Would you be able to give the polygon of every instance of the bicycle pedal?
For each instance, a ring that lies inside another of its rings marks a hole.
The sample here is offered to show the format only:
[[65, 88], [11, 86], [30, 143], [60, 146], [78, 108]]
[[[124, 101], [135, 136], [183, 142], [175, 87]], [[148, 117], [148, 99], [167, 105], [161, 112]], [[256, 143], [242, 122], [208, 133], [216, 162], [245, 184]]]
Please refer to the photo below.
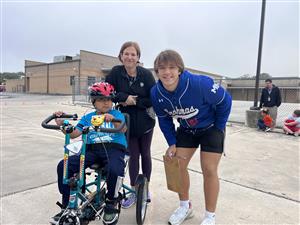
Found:
[[63, 204], [62, 204], [58, 201], [57, 200], [56, 205], [58, 205], [61, 209], [65, 208], [63, 206]]

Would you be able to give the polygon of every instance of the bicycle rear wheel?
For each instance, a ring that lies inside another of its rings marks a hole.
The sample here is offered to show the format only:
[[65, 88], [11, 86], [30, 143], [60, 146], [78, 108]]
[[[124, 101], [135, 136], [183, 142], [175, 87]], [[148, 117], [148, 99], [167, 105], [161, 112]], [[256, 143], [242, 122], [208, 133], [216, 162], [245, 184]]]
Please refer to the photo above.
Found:
[[136, 204], [136, 221], [138, 225], [142, 225], [144, 222], [146, 215], [147, 208], [148, 190], [148, 182], [147, 178], [140, 174], [137, 179], [137, 184], [138, 186], [136, 192], [137, 197]]

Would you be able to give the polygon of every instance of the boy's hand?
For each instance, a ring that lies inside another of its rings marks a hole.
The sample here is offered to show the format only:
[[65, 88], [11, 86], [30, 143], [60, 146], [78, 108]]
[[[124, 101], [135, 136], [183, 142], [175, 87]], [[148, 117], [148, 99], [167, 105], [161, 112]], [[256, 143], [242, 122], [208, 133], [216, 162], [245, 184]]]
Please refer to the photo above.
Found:
[[171, 147], [170, 145], [166, 152], [166, 154], [165, 154], [167, 158], [165, 159], [170, 160], [176, 155], [176, 146], [175, 145], [171, 145]]
[[[63, 123], [64, 119], [56, 118], [55, 121], [58, 126], [61, 126]], [[64, 113], [65, 115], [65, 113], [61, 111], [56, 111], [58, 112], [54, 112], [53, 114], [58, 117], [61, 117]]]
[[105, 122], [111, 122], [114, 118], [114, 116], [110, 114], [106, 113], [105, 115], [104, 113], [105, 118]]

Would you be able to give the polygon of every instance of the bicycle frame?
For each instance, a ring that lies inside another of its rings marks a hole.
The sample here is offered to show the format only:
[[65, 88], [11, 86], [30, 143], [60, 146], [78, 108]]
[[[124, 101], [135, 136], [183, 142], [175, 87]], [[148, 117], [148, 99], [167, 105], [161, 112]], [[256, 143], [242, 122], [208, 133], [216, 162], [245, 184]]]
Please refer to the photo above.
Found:
[[[114, 121], [123, 123], [117, 128], [103, 128], [96, 126], [88, 127], [84, 127], [82, 131], [82, 142], [80, 154], [80, 163], [79, 174], [75, 175], [72, 177], [68, 178], [68, 167], [70, 151], [66, 146], [70, 144], [71, 134], [74, 130], [74, 126], [70, 124], [68, 120], [65, 120], [62, 126], [48, 124], [50, 121], [59, 117], [51, 115], [42, 122], [42, 127], [48, 129], [61, 130], [65, 131], [65, 144], [63, 162], [63, 184], [68, 185], [70, 188], [69, 202], [67, 208], [61, 218], [64, 217], [62, 220], [71, 218], [75, 225], [80, 219], [90, 221], [96, 218], [100, 219], [105, 205], [105, 198], [106, 190], [103, 183], [101, 186], [102, 181], [106, 183], [106, 176], [101, 172], [102, 168], [96, 169], [96, 179], [85, 184], [85, 178], [86, 174], [85, 167], [85, 161], [87, 138], [90, 129], [94, 129], [98, 132], [109, 132], [114, 133], [119, 132], [125, 127], [125, 121], [117, 120]], [[148, 185], [147, 180], [141, 173], [137, 178], [136, 185], [135, 183], [137, 191], [123, 184], [122, 183], [123, 194], [120, 199], [126, 198], [129, 193], [137, 193], [137, 201], [136, 216], [137, 224], [142, 225], [145, 218], [147, 206], [145, 203], [145, 199], [147, 196]], [[60, 118], [73, 118], [74, 121], [78, 118], [77, 114], [70, 115], [65, 114]], [[125, 174], [127, 170], [128, 162], [129, 157], [126, 157], [126, 167]], [[88, 193], [88, 195], [82, 192], [83, 185]], [[95, 191], [90, 190], [91, 186], [97, 186]], [[80, 205], [78, 204], [80, 199], [82, 201]]]

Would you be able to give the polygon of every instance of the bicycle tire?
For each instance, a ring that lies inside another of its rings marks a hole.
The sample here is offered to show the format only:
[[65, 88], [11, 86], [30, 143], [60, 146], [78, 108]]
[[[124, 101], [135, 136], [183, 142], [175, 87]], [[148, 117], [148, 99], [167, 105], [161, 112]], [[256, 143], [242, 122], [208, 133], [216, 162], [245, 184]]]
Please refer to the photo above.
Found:
[[138, 225], [143, 225], [143, 224], [145, 220], [147, 209], [148, 187], [148, 183], [147, 178], [142, 175], [137, 175], [141, 177], [139, 178], [138, 178], [141, 182], [140, 181], [137, 188], [136, 197], [137, 197], [136, 204], [136, 221]]

